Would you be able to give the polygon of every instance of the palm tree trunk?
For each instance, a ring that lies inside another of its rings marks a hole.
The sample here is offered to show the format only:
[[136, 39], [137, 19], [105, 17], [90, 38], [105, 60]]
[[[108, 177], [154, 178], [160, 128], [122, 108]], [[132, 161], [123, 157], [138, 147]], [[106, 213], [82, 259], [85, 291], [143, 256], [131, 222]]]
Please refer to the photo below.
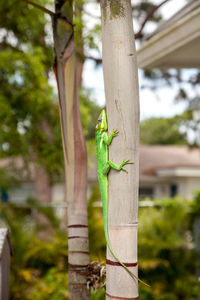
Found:
[[89, 259], [88, 225], [87, 216], [87, 152], [81, 124], [78, 97], [78, 85], [80, 81], [80, 73], [82, 69], [79, 64], [78, 60], [75, 55], [73, 34], [72, 17], [73, 13], [72, 9], [72, 1], [56, 0], [56, 17], [54, 23], [55, 54], [56, 58], [54, 68], [57, 80], [59, 95], [59, 102], [65, 162], [66, 186], [66, 197], [68, 205], [68, 249], [69, 253], [68, 257], [69, 265], [69, 299], [74, 300], [89, 299], [89, 292], [87, 289], [87, 280], [86, 276]]
[[[117, 163], [125, 159], [131, 160], [135, 164], [126, 166], [128, 173], [123, 172], [117, 173], [112, 169], [109, 175], [109, 234], [112, 247], [116, 254], [125, 265], [137, 276], [138, 271], [137, 254], [138, 203], [138, 192], [139, 172], [138, 155], [139, 133], [139, 107], [138, 76], [134, 36], [133, 30], [130, 0], [101, 0], [102, 23], [103, 63], [104, 78], [109, 132], [114, 128], [119, 129], [119, 134], [113, 141], [109, 149], [109, 160]], [[113, 257], [107, 248], [107, 261], [106, 272], [107, 276], [106, 299], [138, 299], [138, 282], [127, 273]]]

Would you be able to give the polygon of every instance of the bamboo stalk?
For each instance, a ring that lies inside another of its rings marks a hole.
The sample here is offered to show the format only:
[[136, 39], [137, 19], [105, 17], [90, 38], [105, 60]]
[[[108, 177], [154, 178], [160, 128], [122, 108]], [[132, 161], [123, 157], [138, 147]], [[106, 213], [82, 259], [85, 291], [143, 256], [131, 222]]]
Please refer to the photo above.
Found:
[[[103, 64], [104, 78], [109, 132], [114, 128], [119, 129], [119, 134], [113, 141], [109, 149], [109, 159], [117, 163], [125, 159], [130, 159], [135, 164], [126, 166], [128, 173], [122, 172], [118, 173], [112, 169], [109, 175], [109, 234], [112, 247], [116, 254], [122, 262], [126, 264], [133, 273], [137, 276], [138, 272], [137, 255], [137, 238], [138, 216], [138, 192], [139, 172], [138, 155], [139, 133], [139, 103], [138, 76], [135, 45], [132, 21], [131, 8], [131, 4], [130, 0], [121, 0], [117, 1], [111, 0], [101, 0], [102, 26]], [[107, 248], [107, 280], [106, 299], [138, 299], [138, 282], [127, 273], [115, 260]]]

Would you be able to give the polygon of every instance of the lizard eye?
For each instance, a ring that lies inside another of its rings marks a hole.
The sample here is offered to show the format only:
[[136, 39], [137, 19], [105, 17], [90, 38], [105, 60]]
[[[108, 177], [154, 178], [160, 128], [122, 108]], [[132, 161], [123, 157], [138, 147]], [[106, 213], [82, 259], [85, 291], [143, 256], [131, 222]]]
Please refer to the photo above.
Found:
[[102, 121], [102, 120], [100, 117], [97, 121], [99, 125]]

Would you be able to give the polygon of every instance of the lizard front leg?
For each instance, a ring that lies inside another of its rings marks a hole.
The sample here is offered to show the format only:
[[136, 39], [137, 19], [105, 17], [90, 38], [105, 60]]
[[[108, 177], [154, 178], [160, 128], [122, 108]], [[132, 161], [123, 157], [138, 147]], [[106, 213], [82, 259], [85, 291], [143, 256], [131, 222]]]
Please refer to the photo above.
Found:
[[118, 166], [114, 163], [110, 161], [107, 162], [107, 163], [110, 167], [111, 168], [116, 170], [119, 171], [121, 170], [127, 172], [127, 170], [122, 167], [128, 164], [132, 164], [134, 163], [128, 160], [124, 160], [126, 161], [122, 161]]
[[112, 140], [118, 133], [118, 131], [114, 129], [113, 129], [109, 137], [106, 132], [103, 134], [103, 139], [104, 143], [108, 146], [111, 144]]

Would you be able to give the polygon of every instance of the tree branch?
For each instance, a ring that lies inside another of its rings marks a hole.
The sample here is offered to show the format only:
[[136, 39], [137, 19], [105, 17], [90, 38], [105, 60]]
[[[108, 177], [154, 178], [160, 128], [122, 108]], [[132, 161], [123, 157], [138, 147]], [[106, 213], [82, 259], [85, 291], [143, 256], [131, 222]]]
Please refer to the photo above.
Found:
[[85, 59], [89, 59], [94, 61], [96, 64], [97, 65], [101, 64], [102, 62], [102, 58], [96, 58], [92, 56], [84, 56]]
[[95, 19], [99, 19], [100, 20], [101, 19], [100, 16], [95, 16], [91, 13], [85, 10], [84, 13], [85, 14], [89, 16], [90, 17], [91, 17]]
[[0, 43], [0, 49], [11, 49], [18, 52], [23, 53], [22, 50], [17, 47], [10, 45], [12, 44], [7, 43], [5, 39], [1, 42]]
[[35, 7], [48, 14], [51, 16], [54, 16], [55, 14], [53, 11], [49, 10], [46, 8], [36, 3], [29, 0], [19, 0], [22, 1]]
[[149, 13], [148, 13], [141, 26], [139, 30], [135, 35], [135, 39], [138, 39], [142, 37], [143, 36], [142, 32], [146, 24], [152, 17], [157, 10], [163, 5], [170, 0], [165, 0], [163, 1], [158, 5], [152, 8]]

